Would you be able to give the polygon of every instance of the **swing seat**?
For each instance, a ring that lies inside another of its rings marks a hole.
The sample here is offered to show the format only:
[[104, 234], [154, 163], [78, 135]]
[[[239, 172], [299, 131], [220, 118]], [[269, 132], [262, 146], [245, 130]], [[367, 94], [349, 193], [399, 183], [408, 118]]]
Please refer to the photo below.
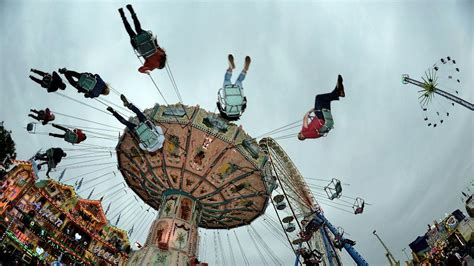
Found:
[[34, 123], [28, 123], [26, 128], [28, 132], [33, 133], [35, 133], [36, 129], [36, 124]]
[[48, 72], [48, 74], [44, 75], [41, 82], [42, 87], [48, 88], [51, 87], [52, 81], [52, 74], [51, 76]]
[[145, 58], [147, 58], [156, 53], [157, 49], [152, 33], [148, 31], [144, 31], [133, 38], [133, 40], [136, 46], [137, 51], [139, 55]]
[[76, 144], [78, 143], [78, 135], [72, 131], [70, 130], [68, 130], [65, 135], [64, 140], [69, 143]]
[[227, 85], [222, 88], [218, 90], [218, 101], [217, 105], [219, 109], [219, 111], [225, 113], [227, 117], [234, 118], [239, 118], [242, 114], [244, 110], [243, 106], [246, 104], [246, 97], [244, 97], [243, 90], [240, 86], [233, 84], [235, 85]]
[[82, 88], [88, 92], [92, 91], [97, 83], [97, 79], [93, 75], [86, 73], [88, 74], [82, 74], [79, 79], [78, 81], [78, 85]]
[[147, 121], [148, 122], [141, 123], [136, 127], [135, 132], [139, 140], [141, 145], [143, 145], [143, 147], [149, 151], [153, 150], [154, 151], [155, 151], [162, 147], [164, 139], [164, 136], [158, 132], [158, 131], [151, 122]]
[[332, 128], [333, 130], [334, 122], [330, 109], [322, 109], [321, 111], [323, 115], [325, 122], [325, 123], [321, 128], [319, 131], [321, 134], [327, 134]]
[[326, 186], [325, 185], [324, 189], [327, 195], [330, 200], [333, 200], [337, 198], [340, 198], [342, 194], [342, 187], [341, 182], [337, 179], [333, 178], [330, 183]]

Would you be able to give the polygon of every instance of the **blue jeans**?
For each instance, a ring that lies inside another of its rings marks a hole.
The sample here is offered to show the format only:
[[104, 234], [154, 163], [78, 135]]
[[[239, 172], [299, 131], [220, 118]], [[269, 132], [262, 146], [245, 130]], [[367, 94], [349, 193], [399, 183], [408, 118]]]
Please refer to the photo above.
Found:
[[[227, 70], [225, 74], [223, 86], [225, 87], [227, 85], [232, 85], [231, 79], [232, 73], [232, 71], [231, 70]], [[242, 83], [245, 78], [246, 74], [246, 72], [242, 71], [238, 77], [235, 83], [234, 84], [242, 88]]]

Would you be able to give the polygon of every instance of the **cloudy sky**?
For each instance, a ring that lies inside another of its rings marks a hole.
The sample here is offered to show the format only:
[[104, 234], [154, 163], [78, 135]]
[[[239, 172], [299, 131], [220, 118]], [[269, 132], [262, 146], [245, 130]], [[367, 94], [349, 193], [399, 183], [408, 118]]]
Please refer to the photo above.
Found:
[[[332, 90], [338, 73], [343, 74], [347, 97], [332, 105], [336, 128], [325, 138], [300, 142], [295, 139], [285, 139], [280, 142], [304, 176], [325, 179], [336, 177], [351, 185], [343, 187], [345, 195], [362, 197], [371, 204], [363, 215], [354, 216], [321, 203], [328, 218], [335, 224], [344, 228], [357, 243], [357, 250], [373, 265], [387, 265], [384, 252], [371, 232], [376, 229], [398, 259], [404, 259], [402, 249], [425, 231], [427, 224], [458, 208], [463, 208], [459, 192], [467, 186], [474, 177], [473, 158], [473, 112], [457, 106], [443, 125], [435, 129], [425, 126], [417, 100], [417, 88], [401, 84], [401, 74], [407, 73], [416, 78], [441, 57], [450, 56], [456, 59], [461, 70], [461, 96], [473, 103], [473, 21], [474, 5], [471, 1], [146, 1], [133, 3], [144, 28], [154, 30], [160, 44], [167, 51], [170, 65], [185, 104], [200, 106], [214, 111], [217, 89], [221, 86], [228, 53], [233, 53], [239, 69], [246, 55], [250, 55], [253, 61], [244, 85], [249, 103], [247, 110], [239, 122], [250, 135], [256, 136], [298, 120], [313, 104], [314, 95]], [[49, 107], [55, 111], [83, 117], [113, 126], [122, 127], [112, 117], [45, 91], [28, 79], [29, 69], [34, 68], [50, 71], [61, 67], [100, 74], [110, 84], [142, 108], [164, 102], [147, 76], [136, 72], [139, 63], [132, 50], [117, 9], [128, 3], [105, 1], [0, 1], [1, 57], [0, 118], [13, 133], [19, 159], [27, 159], [40, 148], [65, 145], [58, 139], [25, 133], [28, 109]], [[169, 103], [177, 102], [177, 98], [165, 71], [154, 71], [153, 75]], [[57, 120], [64, 124], [91, 126], [95, 125], [59, 116]], [[204, 259], [214, 264], [213, 246], [209, 244]], [[90, 143], [112, 147], [114, 142], [90, 139]], [[287, 265], [293, 260], [289, 252], [278, 252]], [[260, 262], [256, 253], [249, 251], [249, 259], [257, 266]], [[70, 87], [66, 95], [82, 100]], [[269, 240], [271, 246], [278, 251], [284, 248]], [[119, 104], [117, 96], [111, 95], [106, 99]], [[345, 263], [351, 263], [347, 253], [343, 253]], [[87, 102], [103, 109], [99, 102]], [[104, 188], [121, 180], [111, 180]], [[38, 131], [49, 132], [52, 128], [48, 127]]]

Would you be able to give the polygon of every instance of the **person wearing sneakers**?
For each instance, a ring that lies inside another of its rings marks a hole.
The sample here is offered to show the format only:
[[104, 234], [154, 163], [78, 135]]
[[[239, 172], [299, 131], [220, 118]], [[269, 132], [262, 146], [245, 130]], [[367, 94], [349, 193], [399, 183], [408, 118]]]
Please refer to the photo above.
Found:
[[78, 144], [87, 139], [87, 136], [80, 129], [76, 129], [72, 130], [62, 126], [55, 124], [50, 124], [54, 127], [63, 131], [65, 132], [63, 134], [49, 133], [49, 136], [60, 138], [62, 138], [67, 142], [73, 144]]
[[97, 74], [92, 74], [87, 72], [81, 73], [63, 68], [62, 68], [57, 71], [65, 76], [69, 83], [77, 89], [79, 93], [84, 93], [84, 97], [89, 98], [95, 98], [101, 95], [107, 95], [110, 93], [110, 89], [107, 83], [105, 83], [101, 77]]
[[134, 112], [137, 116], [139, 123], [137, 124], [128, 121], [119, 114], [111, 107], [107, 107], [107, 110], [112, 113], [114, 117], [116, 117], [118, 121], [125, 125], [133, 134], [138, 139], [140, 143], [139, 145], [142, 150], [152, 153], [158, 150], [162, 149], [165, 138], [162, 128], [160, 126], [156, 126], [149, 120], [146, 117], [138, 108], [128, 101], [126, 97], [122, 94], [120, 97], [123, 102], [124, 106]]
[[62, 80], [58, 73], [54, 71], [53, 72], [52, 74], [46, 73], [36, 69], [31, 69], [30, 71], [37, 74], [41, 75], [42, 78], [40, 79], [31, 75], [29, 76], [31, 80], [32, 80], [41, 85], [41, 87], [46, 88], [49, 93], [57, 91], [58, 89], [63, 90], [65, 90], [66, 86], [66, 85]]
[[335, 88], [331, 93], [321, 94], [317, 95], [315, 99], [315, 104], [314, 109], [309, 110], [305, 115], [303, 121], [303, 125], [302, 129], [298, 134], [298, 139], [302, 141], [308, 138], [311, 139], [320, 138], [318, 137], [325, 136], [332, 128], [334, 123], [331, 112], [331, 102], [337, 100], [341, 97], [345, 97], [342, 75], [338, 75], [337, 84]]
[[134, 32], [126, 18], [122, 7], [118, 9], [119, 12], [126, 30], [129, 35], [132, 46], [139, 56], [143, 57], [145, 61], [143, 65], [137, 70], [142, 73], [147, 73], [157, 68], [162, 70], [166, 65], [166, 60], [167, 56], [165, 50], [158, 45], [156, 38], [151, 31], [146, 31], [142, 29], [140, 23], [136, 14], [133, 9], [132, 5], [128, 4], [126, 7], [130, 12], [133, 20], [136, 32]]
[[233, 69], [235, 69], [234, 58], [232, 54], [228, 54], [228, 60], [229, 66], [226, 71], [223, 84], [223, 88], [219, 90], [218, 94], [218, 98], [217, 107], [220, 113], [221, 117], [229, 121], [234, 121], [239, 120], [246, 108], [247, 100], [243, 93], [242, 83], [245, 78], [251, 62], [251, 58], [248, 56], [246, 56], [244, 65], [243, 69], [237, 79], [235, 83], [231, 83], [231, 78]]

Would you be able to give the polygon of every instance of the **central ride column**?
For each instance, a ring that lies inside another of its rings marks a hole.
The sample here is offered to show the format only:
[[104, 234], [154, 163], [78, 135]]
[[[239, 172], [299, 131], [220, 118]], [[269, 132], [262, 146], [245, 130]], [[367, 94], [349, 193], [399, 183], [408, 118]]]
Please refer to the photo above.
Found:
[[163, 192], [162, 204], [156, 219], [152, 223], [144, 246], [133, 254], [128, 261], [127, 265], [190, 265], [193, 260], [197, 257], [198, 230], [197, 226], [201, 217], [201, 207], [198, 201], [189, 194], [178, 190], [170, 189]]

